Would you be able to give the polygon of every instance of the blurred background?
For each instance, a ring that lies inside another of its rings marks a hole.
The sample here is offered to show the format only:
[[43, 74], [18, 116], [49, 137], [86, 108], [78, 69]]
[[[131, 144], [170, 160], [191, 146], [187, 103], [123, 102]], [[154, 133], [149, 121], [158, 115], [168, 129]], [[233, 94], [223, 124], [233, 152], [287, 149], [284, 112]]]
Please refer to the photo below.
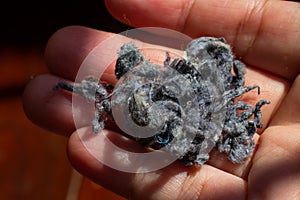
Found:
[[77, 173], [69, 164], [66, 154], [66, 146], [67, 138], [53, 134], [34, 125], [27, 119], [23, 111], [21, 99], [24, 86], [31, 77], [37, 74], [47, 72], [43, 57], [44, 49], [48, 39], [56, 30], [69, 25], [81, 25], [117, 33], [130, 28], [113, 19], [106, 10], [102, 0], [85, 0], [73, 1], [67, 0], [63, 1], [53, 0], [35, 1], [29, 0], [27, 1], [5, 1], [0, 7], [0, 20], [1, 24], [0, 35], [0, 189], [1, 199], [6, 200], [34, 199], [54, 200], [65, 199], [69, 200], [76, 199], [123, 199], [91, 182]]

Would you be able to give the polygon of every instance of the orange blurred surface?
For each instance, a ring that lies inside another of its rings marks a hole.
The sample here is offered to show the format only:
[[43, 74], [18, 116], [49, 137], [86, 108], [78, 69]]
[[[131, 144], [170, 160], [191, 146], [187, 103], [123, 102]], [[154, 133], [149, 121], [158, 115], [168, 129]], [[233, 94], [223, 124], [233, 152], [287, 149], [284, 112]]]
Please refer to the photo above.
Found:
[[42, 130], [29, 122], [23, 113], [21, 101], [19, 97], [12, 97], [8, 98], [1, 98], [0, 103], [0, 111], [1, 115], [0, 122], [0, 187], [1, 199], [13, 200], [16, 199], [64, 199], [66, 192], [66, 187], [69, 183], [71, 168], [66, 158], [65, 147], [66, 139], [57, 135], [51, 134], [46, 131]]
[[[10, 48], [0, 49], [0, 77], [1, 75], [0, 82], [0, 91], [7, 88], [11, 88], [13, 89], [17, 87], [23, 87], [29, 79], [32, 76], [36, 74], [42, 73], [47, 71], [44, 63], [43, 54], [41, 50], [37, 48], [23, 49]], [[0, 95], [5, 95], [4, 93]]]
[[[107, 200], [112, 199], [117, 200], [121, 198], [113, 193], [93, 184], [88, 179], [73, 179], [73, 169], [67, 160], [66, 149], [67, 138], [49, 132], [38, 127], [30, 122], [24, 114], [22, 106], [22, 90], [29, 79], [33, 76], [47, 71], [43, 59], [43, 52], [39, 49], [24, 50], [12, 49], [1, 49], [0, 54], [0, 151], [0, 199], [7, 200], [38, 200], [42, 199], [57, 200], [64, 199], [73, 200], [77, 199], [84, 200], [102, 199]], [[74, 185], [74, 180], [80, 186], [70, 191], [70, 186]]]

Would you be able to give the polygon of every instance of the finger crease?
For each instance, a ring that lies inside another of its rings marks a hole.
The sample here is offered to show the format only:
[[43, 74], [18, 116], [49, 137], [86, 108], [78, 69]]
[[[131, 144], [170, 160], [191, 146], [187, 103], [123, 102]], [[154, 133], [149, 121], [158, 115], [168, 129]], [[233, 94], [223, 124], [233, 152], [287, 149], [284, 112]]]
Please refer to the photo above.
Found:
[[[259, 21], [253, 32], [251, 39], [249, 39], [248, 44], [245, 45], [245, 48], [240, 48], [242, 49], [239, 54], [239, 56], [244, 57], [248, 55], [249, 51], [255, 44], [257, 39], [261, 33], [262, 31], [263, 25], [263, 21], [268, 1], [268, 0], [261, 1], [259, 0], [258, 1], [254, 1], [254, 3], [250, 3], [250, 0], [249, 2], [246, 11], [245, 17], [238, 24], [237, 30], [233, 41], [233, 46], [237, 47], [239, 42], [239, 38], [240, 38], [245, 34], [245, 30], [249, 27], [249, 23], [252, 21], [254, 16], [257, 19], [254, 21]], [[260, 13], [260, 15], [257, 14]]]
[[195, 0], [189, 0], [187, 4], [183, 4], [183, 7], [181, 15], [179, 15], [178, 23], [177, 26], [178, 30], [184, 33], [186, 29], [188, 18], [189, 20], [190, 16], [192, 13], [191, 11], [194, 6], [195, 2]]
[[[199, 176], [197, 173], [194, 177], [190, 176], [187, 176], [183, 182], [181, 188], [180, 186], [180, 190], [179, 194], [182, 196], [178, 199], [184, 199], [191, 198], [187, 195], [191, 194], [191, 191], [193, 191], [193, 199], [199, 199], [201, 195], [203, 189], [206, 182], [205, 179], [199, 178]], [[203, 174], [202, 175], [203, 177]]]
[[[273, 150], [277, 150], [280, 149], [290, 155], [296, 158], [300, 158], [300, 153], [298, 151], [294, 151], [292, 147], [291, 149], [291, 146], [286, 146], [282, 144], [278, 143], [278, 142], [274, 137], [270, 137], [270, 135], [264, 135], [264, 138], [262, 139], [268, 140], [268, 142], [272, 144], [278, 148], [273, 148]], [[284, 127], [279, 125], [274, 126], [268, 127], [268, 129], [284, 129]], [[297, 132], [299, 131], [299, 127], [297, 126], [296, 125], [294, 129], [296, 133]], [[272, 152], [268, 152], [269, 155]], [[262, 157], [266, 156], [267, 155], [263, 155]], [[292, 128], [292, 126], [289, 127]], [[289, 135], [285, 136], [288, 137], [288, 136]], [[270, 132], [272, 132], [271, 130]], [[295, 142], [297, 142], [296, 140]]]

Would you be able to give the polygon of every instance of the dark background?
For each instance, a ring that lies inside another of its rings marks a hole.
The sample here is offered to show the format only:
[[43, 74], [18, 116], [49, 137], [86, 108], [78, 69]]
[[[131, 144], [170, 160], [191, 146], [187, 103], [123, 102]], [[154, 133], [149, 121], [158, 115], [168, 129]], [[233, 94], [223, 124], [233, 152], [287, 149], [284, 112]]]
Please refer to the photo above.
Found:
[[127, 26], [117, 21], [108, 13], [102, 0], [88, 0], [86, 1], [82, 0], [78, 1], [64, 0], [45, 0], [35, 1], [31, 0], [27, 1], [3, 1], [0, 10], [1, 31], [0, 36], [1, 47], [14, 45], [17, 46], [32, 46], [33, 44], [44, 45], [50, 36], [57, 30], [65, 26], [72, 25], [81, 25], [112, 32], [120, 32], [129, 28]]

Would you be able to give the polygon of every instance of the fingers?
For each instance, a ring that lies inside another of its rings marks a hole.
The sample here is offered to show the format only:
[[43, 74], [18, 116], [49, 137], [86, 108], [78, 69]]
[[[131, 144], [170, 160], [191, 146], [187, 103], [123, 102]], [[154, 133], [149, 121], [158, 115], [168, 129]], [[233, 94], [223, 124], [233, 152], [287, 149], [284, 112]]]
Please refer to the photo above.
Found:
[[[58, 77], [53, 75], [48, 74], [44, 74], [36, 77], [29, 82], [26, 87], [24, 91], [23, 98], [24, 110], [29, 119], [36, 124], [46, 129], [59, 134], [63, 135], [68, 136], [77, 129], [86, 126], [91, 126], [93, 120], [95, 116], [94, 104], [83, 97], [77, 94], [58, 88], [57, 89], [57, 84], [61, 82], [68, 82], [67, 80]], [[70, 81], [69, 84], [74, 84]]]
[[74, 80], [77, 74], [79, 68], [86, 57], [98, 44], [102, 42], [106, 39], [112, 36], [112, 34], [85, 27], [77, 26], [71, 26], [62, 29], [58, 31], [49, 39], [45, 52], [45, 57], [47, 65], [51, 73], [69, 80]]
[[278, 111], [272, 120], [270, 126], [300, 126], [300, 77], [299, 75], [295, 80], [289, 92], [282, 103], [279, 110]]
[[249, 189], [250, 199], [275, 199], [279, 197], [281, 199], [295, 199], [299, 198], [300, 178], [300, 173], [299, 169], [300, 163], [300, 150], [299, 146], [300, 142], [300, 95], [299, 91], [300, 87], [300, 77], [298, 76], [286, 97], [282, 103], [280, 108], [274, 117], [269, 126], [261, 136], [259, 143], [259, 147], [253, 159], [253, 165], [249, 175]]
[[[128, 173], [116, 170], [104, 165], [92, 156], [91, 153], [95, 155], [101, 153], [96, 150], [99, 147], [83, 145], [82, 141], [79, 137], [79, 133], [77, 132], [71, 136], [69, 143], [68, 150], [69, 157], [72, 163], [78, 171], [90, 178], [97, 183], [127, 198], [134, 199], [204, 199], [208, 198], [217, 199], [245, 199], [246, 191], [246, 183], [242, 179], [217, 169], [206, 165], [200, 168], [196, 167], [195, 168], [185, 167], [176, 162], [169, 166], [154, 172], [142, 173]], [[113, 151], [107, 151], [105, 154], [107, 158], [119, 160], [120, 166], [124, 162], [124, 158], [119, 156]], [[104, 130], [101, 134], [109, 135], [114, 134], [114, 142], [124, 144], [119, 135], [112, 132], [108, 132]], [[106, 143], [101, 141], [93, 144], [99, 146], [106, 146]], [[126, 159], [125, 164], [129, 161]], [[94, 134], [90, 132], [89, 134]]]
[[93, 48], [110, 36], [111, 34], [79, 26], [70, 26], [62, 29], [55, 33], [50, 39], [46, 48], [45, 57], [49, 70], [53, 75], [41, 75], [36, 77], [28, 83], [24, 92], [23, 99], [24, 109], [29, 119], [40, 126], [56, 133], [69, 136], [75, 129], [72, 106], [72, 95], [57, 91], [52, 90], [57, 83], [66, 79], [74, 81], [81, 65], [85, 58]]
[[24, 110], [29, 119], [40, 126], [56, 133], [67, 135], [71, 134], [75, 129], [73, 120], [72, 109], [72, 96], [69, 94], [64, 94], [53, 90], [54, 86], [62, 79], [52, 75], [40, 75], [36, 77], [28, 83], [24, 91], [23, 98], [23, 104]]
[[199, 0], [184, 0], [152, 1], [154, 0], [140, 1], [130, 0], [128, 1], [106, 0], [106, 5], [111, 14], [123, 22], [135, 27], [152, 26], [159, 26], [174, 29], [182, 32], [192, 37], [208, 36], [225, 37], [233, 47], [238, 56], [242, 57], [247, 64], [258, 67], [287, 78], [292, 79], [300, 72], [300, 61], [299, 57], [300, 49], [299, 41], [300, 29], [300, 4], [295, 2], [283, 1], [255, 1], [251, 0], [235, 1], [223, 1], [215, 0], [211, 1]]
[[[152, 55], [153, 60], [164, 62], [167, 48], [163, 44], [169, 44], [182, 47], [184, 41], [186, 43], [191, 39], [178, 32], [173, 32], [176, 38], [176, 42], [171, 39], [167, 39], [163, 36], [151, 37], [151, 33], [147, 34], [143, 30], [130, 32], [130, 38], [119, 34], [114, 34], [78, 26], [70, 26], [57, 31], [50, 39], [46, 47], [45, 58], [50, 72], [56, 75], [73, 81], [77, 78], [80, 79], [91, 75], [96, 76], [98, 75], [102, 77], [102, 74], [108, 76], [113, 73], [114, 67], [109, 68], [109, 66], [113, 66], [117, 58], [117, 54], [121, 46], [132, 41], [135, 37], [135, 45], [140, 45], [141, 48], [146, 49], [148, 54]], [[172, 50], [168, 49], [172, 53], [176, 52], [176, 55], [182, 55], [182, 51], [178, 54], [179, 50], [173, 49]], [[157, 48], [157, 52], [153, 51], [154, 48], [153, 43], [158, 43], [160, 48]], [[107, 79], [114, 79], [113, 75]], [[139, 42], [145, 40], [148, 42]], [[160, 31], [161, 33], [165, 31]]]
[[300, 177], [299, 167], [300, 165], [300, 152], [299, 148], [300, 140], [299, 128], [288, 126], [275, 126], [267, 129], [260, 138], [259, 147], [253, 159], [253, 164], [248, 177], [249, 199], [295, 199], [299, 199]]
[[[109, 50], [108, 45], [104, 45], [105, 48], [98, 48], [100, 43], [107, 44], [104, 38], [113, 37], [111, 34], [82, 27], [68, 27], [58, 31], [50, 40], [46, 52], [46, 57], [51, 72], [66, 79], [74, 81], [78, 71], [83, 62], [88, 70], [84, 73], [86, 76], [97, 75], [98, 71], [106, 68], [106, 62], [110, 63], [110, 57], [117, 57], [117, 50]], [[71, 123], [72, 119], [72, 113], [70, 99], [70, 94], [67, 101], [65, 93], [58, 92], [54, 93], [53, 88], [60, 80], [54, 76], [42, 76], [31, 81], [25, 92], [25, 103], [27, 115], [35, 122], [46, 128], [67, 135], [74, 131], [74, 123]], [[252, 68], [248, 68], [246, 75], [246, 85], [250, 85], [257, 84], [261, 86], [261, 95], [257, 96], [257, 91], [251, 91], [248, 95], [244, 95], [245, 101], [253, 105], [260, 99], [267, 99], [271, 101], [271, 104], [263, 107], [263, 124], [266, 126], [272, 115], [278, 107], [286, 93], [289, 87], [289, 83], [283, 79], [261, 72]], [[161, 58], [160, 65], [165, 58], [165, 51], [158, 51], [156, 56], [152, 50], [150, 57]], [[113, 68], [111, 66], [108, 79], [112, 80], [114, 78], [113, 73]], [[73, 41], [80, 36], [80, 40], [89, 42], [80, 44]], [[69, 104], [67, 110], [65, 105], [64, 109], [60, 109], [61, 103], [64, 105]], [[49, 97], [46, 102], [45, 100], [51, 93], [55, 98]], [[69, 39], [73, 42], [67, 42]], [[117, 44], [115, 48], [119, 48]], [[66, 117], [61, 118], [62, 115]], [[67, 125], [64, 125], [65, 121]], [[48, 110], [43, 108], [48, 108]]]

